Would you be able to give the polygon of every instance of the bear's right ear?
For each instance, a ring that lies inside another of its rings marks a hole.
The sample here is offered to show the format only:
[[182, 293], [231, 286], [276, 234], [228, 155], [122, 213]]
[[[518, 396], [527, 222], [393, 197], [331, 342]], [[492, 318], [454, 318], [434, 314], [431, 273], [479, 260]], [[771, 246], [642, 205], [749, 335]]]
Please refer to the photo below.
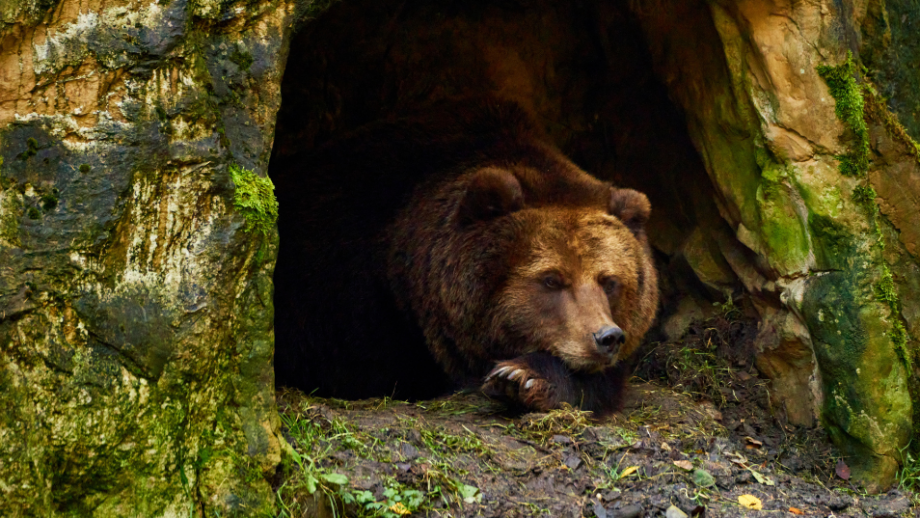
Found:
[[523, 191], [519, 181], [510, 171], [496, 168], [485, 168], [473, 174], [468, 183], [467, 188], [458, 210], [458, 221], [463, 224], [490, 220], [520, 210], [524, 205]]
[[611, 186], [608, 212], [619, 219], [638, 237], [644, 232], [644, 226], [650, 217], [651, 206], [649, 201], [645, 194], [639, 192], [632, 189], [619, 189]]

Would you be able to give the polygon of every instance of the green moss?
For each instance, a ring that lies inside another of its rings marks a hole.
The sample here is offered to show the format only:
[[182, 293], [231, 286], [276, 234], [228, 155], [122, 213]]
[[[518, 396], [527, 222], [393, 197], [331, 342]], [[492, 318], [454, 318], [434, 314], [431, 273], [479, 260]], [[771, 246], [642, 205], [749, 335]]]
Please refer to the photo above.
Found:
[[876, 191], [872, 187], [868, 186], [859, 185], [854, 188], [852, 194], [852, 198], [859, 206], [863, 207], [868, 214], [875, 215], [878, 211], [878, 207], [875, 202], [877, 195]]
[[881, 302], [887, 305], [891, 311], [891, 328], [888, 334], [895, 346], [898, 356], [908, 369], [908, 372], [912, 372], [912, 361], [908, 346], [909, 336], [903, 323], [900, 318], [901, 312], [901, 305], [899, 295], [891, 272], [887, 265], [883, 265], [881, 277], [874, 287], [876, 299]]
[[34, 207], [30, 207], [27, 211], [27, 215], [29, 219], [36, 220], [41, 218], [41, 214], [39, 210], [38, 209]]
[[253, 171], [247, 170], [234, 164], [229, 167], [231, 179], [236, 186], [236, 190], [234, 194], [234, 204], [236, 208], [246, 219], [246, 232], [255, 231], [267, 237], [273, 232], [278, 216], [278, 203], [274, 193], [274, 186], [269, 178], [256, 175]]
[[850, 153], [838, 156], [840, 173], [846, 176], [862, 177], [868, 172], [869, 160], [869, 145], [868, 130], [865, 120], [865, 106], [862, 89], [856, 79], [856, 66], [850, 51], [844, 64], [836, 66], [821, 65], [817, 67], [818, 74], [823, 78], [836, 102], [835, 112], [838, 117], [852, 134], [853, 141]]
[[40, 198], [42, 209], [47, 212], [54, 210], [58, 204], [58, 197], [51, 193], [47, 193]]
[[763, 253], [774, 264], [787, 271], [799, 271], [807, 260], [810, 248], [808, 239], [807, 230], [795, 209], [795, 202], [791, 197], [790, 176], [787, 166], [778, 163], [764, 151], [760, 151], [756, 160], [761, 169], [761, 180], [755, 195], [760, 218], [758, 231], [765, 249]]
[[79, 171], [84, 174], [88, 174], [91, 170], [91, 166], [89, 164], [85, 163], [79, 166]]
[[865, 96], [865, 111], [867, 116], [883, 124], [889, 136], [903, 143], [919, 163], [920, 161], [920, 145], [910, 136], [905, 128], [898, 119], [898, 117], [889, 110], [885, 101], [878, 93], [876, 88], [872, 84], [867, 82], [864, 88]]
[[248, 71], [255, 59], [252, 56], [244, 47], [239, 44], [237, 44], [229, 55], [229, 59], [239, 67], [242, 71]]
[[22, 197], [16, 192], [8, 188], [15, 184], [12, 181], [5, 185], [2, 177], [0, 177], [0, 243], [5, 241], [7, 245], [20, 246], [19, 233], [20, 217], [23, 211]]
[[817, 264], [820, 269], [845, 269], [849, 267], [850, 259], [856, 253], [856, 246], [850, 233], [846, 228], [833, 218], [812, 212], [808, 217], [808, 224], [812, 237]]
[[25, 150], [16, 157], [22, 160], [25, 160], [32, 157], [36, 155], [39, 149], [37, 139], [29, 137], [26, 142], [27, 146]]

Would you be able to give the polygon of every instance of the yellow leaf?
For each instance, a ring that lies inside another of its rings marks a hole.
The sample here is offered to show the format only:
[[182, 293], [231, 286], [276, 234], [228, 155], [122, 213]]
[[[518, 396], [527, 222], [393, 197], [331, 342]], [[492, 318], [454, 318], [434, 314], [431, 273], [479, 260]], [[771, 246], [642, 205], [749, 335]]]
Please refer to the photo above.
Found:
[[691, 462], [687, 460], [676, 460], [678, 461], [673, 461], [673, 464], [678, 467], [682, 469], [687, 471], [691, 471], [693, 470], [693, 466]]
[[638, 466], [630, 466], [623, 470], [623, 472], [621, 473], [619, 478], [624, 478], [636, 472], [639, 468]]
[[745, 494], [738, 497], [738, 502], [744, 507], [751, 509], [758, 510], [762, 510], [762, 503], [760, 499], [752, 495]]
[[401, 502], [398, 502], [389, 507], [389, 510], [394, 513], [401, 516], [412, 514]]

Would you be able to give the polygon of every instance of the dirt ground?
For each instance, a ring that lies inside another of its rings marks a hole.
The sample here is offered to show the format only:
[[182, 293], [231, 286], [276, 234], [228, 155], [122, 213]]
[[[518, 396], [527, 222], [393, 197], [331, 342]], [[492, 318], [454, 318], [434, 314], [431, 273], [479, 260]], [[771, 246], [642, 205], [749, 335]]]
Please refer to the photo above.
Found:
[[698, 327], [684, 343], [652, 348], [638, 364], [637, 377], [633, 380], [624, 412], [596, 422], [590, 414], [569, 408], [545, 414], [514, 415], [497, 403], [475, 393], [457, 394], [436, 400], [411, 403], [386, 399], [351, 401], [313, 398], [292, 390], [278, 393], [285, 435], [292, 448], [274, 482], [281, 516], [325, 516], [372, 517], [426, 516], [655, 518], [788, 516], [845, 517], [920, 517], [920, 499], [908, 483], [881, 495], [869, 495], [848, 481], [848, 468], [820, 429], [795, 428], [768, 410], [767, 383], [752, 366], [719, 352], [720, 342], [745, 342], [746, 325], [735, 320]]

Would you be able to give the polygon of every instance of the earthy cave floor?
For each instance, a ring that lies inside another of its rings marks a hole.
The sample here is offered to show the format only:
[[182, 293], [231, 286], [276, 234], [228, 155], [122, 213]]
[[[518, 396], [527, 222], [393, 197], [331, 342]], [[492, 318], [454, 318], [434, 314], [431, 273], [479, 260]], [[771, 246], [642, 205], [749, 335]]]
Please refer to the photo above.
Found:
[[[436, 400], [411, 403], [386, 399], [347, 401], [315, 398], [287, 389], [277, 394], [286, 436], [294, 451], [274, 481], [282, 516], [516, 516], [680, 517], [685, 515], [711, 517], [771, 516], [920, 517], [917, 495], [899, 490], [871, 497], [836, 474], [839, 458], [822, 431], [788, 426], [765, 410], [765, 383], [752, 376], [733, 377], [728, 396], [715, 404], [697, 394], [687, 394], [635, 379], [624, 412], [600, 421], [592, 421], [589, 414], [570, 409], [543, 414], [513, 415], [496, 403], [476, 394], [457, 394]], [[747, 509], [738, 498], [757, 498], [763, 510]]]

